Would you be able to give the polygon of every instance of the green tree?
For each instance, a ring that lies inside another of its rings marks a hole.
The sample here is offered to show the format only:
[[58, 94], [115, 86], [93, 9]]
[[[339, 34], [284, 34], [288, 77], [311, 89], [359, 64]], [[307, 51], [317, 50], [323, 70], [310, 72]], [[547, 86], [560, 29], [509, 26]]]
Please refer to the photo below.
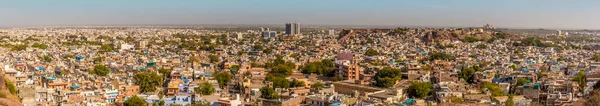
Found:
[[99, 50], [101, 52], [111, 52], [115, 50], [114, 46], [106, 44], [103, 45], [102, 44]]
[[311, 87], [312, 88], [319, 89], [324, 87], [326, 85], [324, 83], [320, 82], [316, 82], [312, 84]]
[[48, 48], [48, 45], [44, 44], [34, 43], [31, 47], [42, 49], [44, 49]]
[[135, 95], [130, 97], [123, 103], [126, 106], [146, 106], [147, 104], [145, 100]]
[[518, 71], [518, 70], [517, 66], [513, 64], [514, 65], [509, 66], [509, 68], [510, 68], [514, 71]]
[[164, 100], [160, 100], [159, 102], [158, 100], [158, 105], [156, 106], [164, 106], [165, 104]]
[[97, 64], [102, 62], [102, 57], [97, 57], [93, 59], [93, 62]]
[[455, 59], [453, 55], [452, 57], [452, 55], [440, 52], [439, 52], [433, 51], [435, 52], [431, 52], [427, 55], [429, 55], [428, 60], [432, 61], [435, 60], [453, 60]]
[[109, 74], [110, 72], [110, 70], [107, 66], [103, 65], [95, 65], [93, 70], [90, 71], [91, 74], [94, 74], [100, 76], [105, 76]]
[[291, 83], [291, 86], [294, 87], [305, 87], [306, 86], [304, 81], [293, 80]]
[[239, 71], [240, 70], [240, 66], [238, 65], [234, 65], [230, 68], [233, 70]]
[[280, 76], [285, 77], [289, 76], [293, 73], [292, 68], [289, 67], [285, 65], [278, 65], [274, 67], [273, 67], [269, 73], [270, 74], [277, 76]]
[[5, 78], [4, 81], [5, 79], [5, 85], [7, 89], [8, 87], [8, 91], [9, 90], [11, 94], [16, 95], [18, 92], [16, 85], [11, 81], [10, 80]]
[[480, 41], [480, 39], [478, 39], [473, 36], [466, 36], [465, 39], [465, 41], [470, 43]]
[[331, 81], [335, 82], [339, 81], [343, 81], [345, 79], [341, 76], [336, 76], [332, 78], [331, 77]]
[[464, 101], [464, 99], [459, 97], [453, 96], [452, 96], [448, 99], [453, 103], [459, 103]]
[[47, 56], [43, 56], [43, 61], [46, 62], [51, 62], [52, 61], [52, 57], [51, 59], [50, 57], [46, 55]]
[[298, 58], [298, 53], [294, 53], [289, 56], [289, 57], [294, 58]]
[[593, 55], [591, 59], [597, 62], [600, 62], [600, 54], [597, 53]]
[[364, 55], [367, 56], [374, 56], [379, 55], [378, 51], [375, 50], [371, 48], [367, 49], [367, 50]]
[[214, 63], [218, 62], [221, 60], [215, 55], [210, 55], [208, 56], [211, 62]]
[[515, 104], [513, 100], [513, 95], [511, 95], [513, 94], [509, 95], [507, 101], [505, 103], [506, 106], [514, 106]]
[[306, 74], [310, 74], [314, 73], [318, 75], [324, 75], [326, 76], [333, 77], [334, 73], [336, 68], [335, 68], [333, 63], [331, 60], [327, 59], [323, 59], [323, 60], [316, 62], [308, 63], [304, 65], [299, 68], [302, 73]]
[[485, 82], [487, 83], [482, 84], [481, 88], [482, 90], [486, 89], [490, 91], [493, 97], [494, 96], [501, 96], [505, 95], [505, 92], [497, 86], [494, 84], [490, 82]]
[[146, 92], [154, 92], [156, 89], [156, 87], [161, 85], [162, 83], [163, 85], [163, 81], [162, 77], [157, 74], [158, 73], [147, 71], [143, 71], [145, 72], [140, 72], [133, 76], [134, 80], [135, 80], [135, 84], [140, 86], [140, 91], [145, 93]]
[[414, 97], [420, 98], [424, 98], [430, 94], [433, 90], [433, 84], [432, 84], [428, 82], [417, 82], [415, 81], [407, 88], [409, 96]]
[[580, 70], [576, 76], [572, 78], [572, 80], [577, 82], [579, 84], [579, 88], [582, 90], [585, 89], [586, 82], [586, 78], [587, 78], [586, 74], [582, 69], [581, 72]]
[[201, 83], [199, 87], [194, 88], [194, 91], [197, 93], [201, 93], [203, 95], [211, 95], [217, 90], [212, 86], [213, 85], [207, 82], [203, 82], [205, 83]]
[[521, 86], [525, 84], [526, 82], [527, 84], [527, 79], [523, 78], [519, 78], [517, 81], [516, 86]]
[[266, 48], [268, 49], [264, 49], [263, 52], [263, 53], [268, 54], [272, 53], [273, 49], [271, 48]]
[[171, 70], [170, 70], [163, 68], [159, 68], [158, 71], [162, 76], [164, 79], [170, 78]]
[[261, 93], [261, 96], [259, 97], [266, 99], [277, 99], [281, 98], [281, 96], [275, 92], [276, 91], [272, 88], [267, 86], [265, 86], [260, 89]]
[[483, 44], [480, 44], [476, 45], [476, 48], [479, 49], [487, 49], [489, 47], [487, 45]]
[[457, 74], [459, 74], [459, 78], [463, 79], [464, 80], [469, 83], [473, 83], [474, 81], [474, 73], [478, 70], [476, 70], [472, 67], [469, 67], [467, 68], [460, 69], [462, 70]]
[[401, 80], [401, 73], [402, 71], [400, 69], [388, 67], [385, 67], [379, 71], [375, 76], [376, 86], [385, 88], [389, 88], [393, 86], [397, 81]]
[[230, 83], [232, 78], [231, 79], [232, 75], [228, 72], [222, 71], [224, 72], [220, 72], [215, 75], [215, 78], [218, 82], [220, 88], [223, 88], [226, 84]]
[[271, 81], [273, 83], [273, 87], [278, 88], [289, 88], [291, 85], [289, 80], [284, 77], [279, 76], [275, 76], [269, 79], [269, 81]]

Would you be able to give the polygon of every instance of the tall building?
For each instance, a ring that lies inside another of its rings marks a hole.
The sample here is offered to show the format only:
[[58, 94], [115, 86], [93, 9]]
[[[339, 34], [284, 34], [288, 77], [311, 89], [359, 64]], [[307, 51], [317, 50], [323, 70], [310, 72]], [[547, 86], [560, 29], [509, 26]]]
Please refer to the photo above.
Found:
[[330, 35], [335, 35], [335, 30], [333, 29], [328, 29], [330, 30], [326, 30], [325, 33], [325, 34]]
[[300, 33], [300, 27], [298, 23], [286, 23], [286, 34], [291, 35], [301, 34]]
[[557, 35], [560, 36], [561, 36], [562, 32], [561, 34], [561, 30], [557, 30]]
[[264, 39], [265, 38], [272, 38], [277, 37], [277, 32], [275, 31], [263, 31], [265, 32], [261, 32]]

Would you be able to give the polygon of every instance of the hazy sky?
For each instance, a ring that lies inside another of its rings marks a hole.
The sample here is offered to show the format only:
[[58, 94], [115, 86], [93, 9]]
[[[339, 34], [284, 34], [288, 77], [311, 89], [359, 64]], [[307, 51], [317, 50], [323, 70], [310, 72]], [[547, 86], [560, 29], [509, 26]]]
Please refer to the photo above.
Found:
[[294, 21], [303, 24], [336, 25], [385, 25], [408, 26], [448, 26], [452, 27], [481, 26], [487, 23], [500, 27], [519, 28], [575, 28], [600, 29], [600, 0], [0, 0], [0, 26], [40, 26], [63, 25], [117, 25], [140, 24], [266, 24], [282, 24]]

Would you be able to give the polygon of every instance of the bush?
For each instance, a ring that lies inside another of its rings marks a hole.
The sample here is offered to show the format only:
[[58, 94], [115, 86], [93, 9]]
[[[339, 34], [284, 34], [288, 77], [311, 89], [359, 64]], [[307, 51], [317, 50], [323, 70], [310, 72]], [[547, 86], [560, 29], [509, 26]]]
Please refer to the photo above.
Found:
[[18, 93], [16, 85], [14, 83], [7, 79], [5, 79], [5, 85], [9, 90], [11, 94], [16, 95]]

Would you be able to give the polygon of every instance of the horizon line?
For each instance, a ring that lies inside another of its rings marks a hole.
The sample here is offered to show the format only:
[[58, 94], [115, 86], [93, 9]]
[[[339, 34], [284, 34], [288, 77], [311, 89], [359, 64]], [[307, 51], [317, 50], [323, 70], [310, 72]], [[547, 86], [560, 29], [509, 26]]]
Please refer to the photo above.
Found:
[[[0, 24], [0, 29], [11, 28], [32, 28], [55, 27], [210, 27], [268, 27], [281, 27], [281, 28], [285, 27], [285, 23], [283, 24], [96, 24], [66, 25], [68, 24], [60, 25], [15, 25], [1, 26]], [[331, 28], [398, 28], [402, 27], [409, 28], [480, 28], [483, 26], [431, 26], [423, 25], [425, 26], [413, 25], [339, 25], [341, 24], [336, 25], [332, 24], [306, 24], [298, 23], [302, 27], [307, 28], [316, 28], [320, 27]], [[600, 30], [600, 29], [576, 28], [551, 28], [545, 27], [547, 28], [541, 27], [494, 27], [497, 29], [535, 29], [558, 30]]]

